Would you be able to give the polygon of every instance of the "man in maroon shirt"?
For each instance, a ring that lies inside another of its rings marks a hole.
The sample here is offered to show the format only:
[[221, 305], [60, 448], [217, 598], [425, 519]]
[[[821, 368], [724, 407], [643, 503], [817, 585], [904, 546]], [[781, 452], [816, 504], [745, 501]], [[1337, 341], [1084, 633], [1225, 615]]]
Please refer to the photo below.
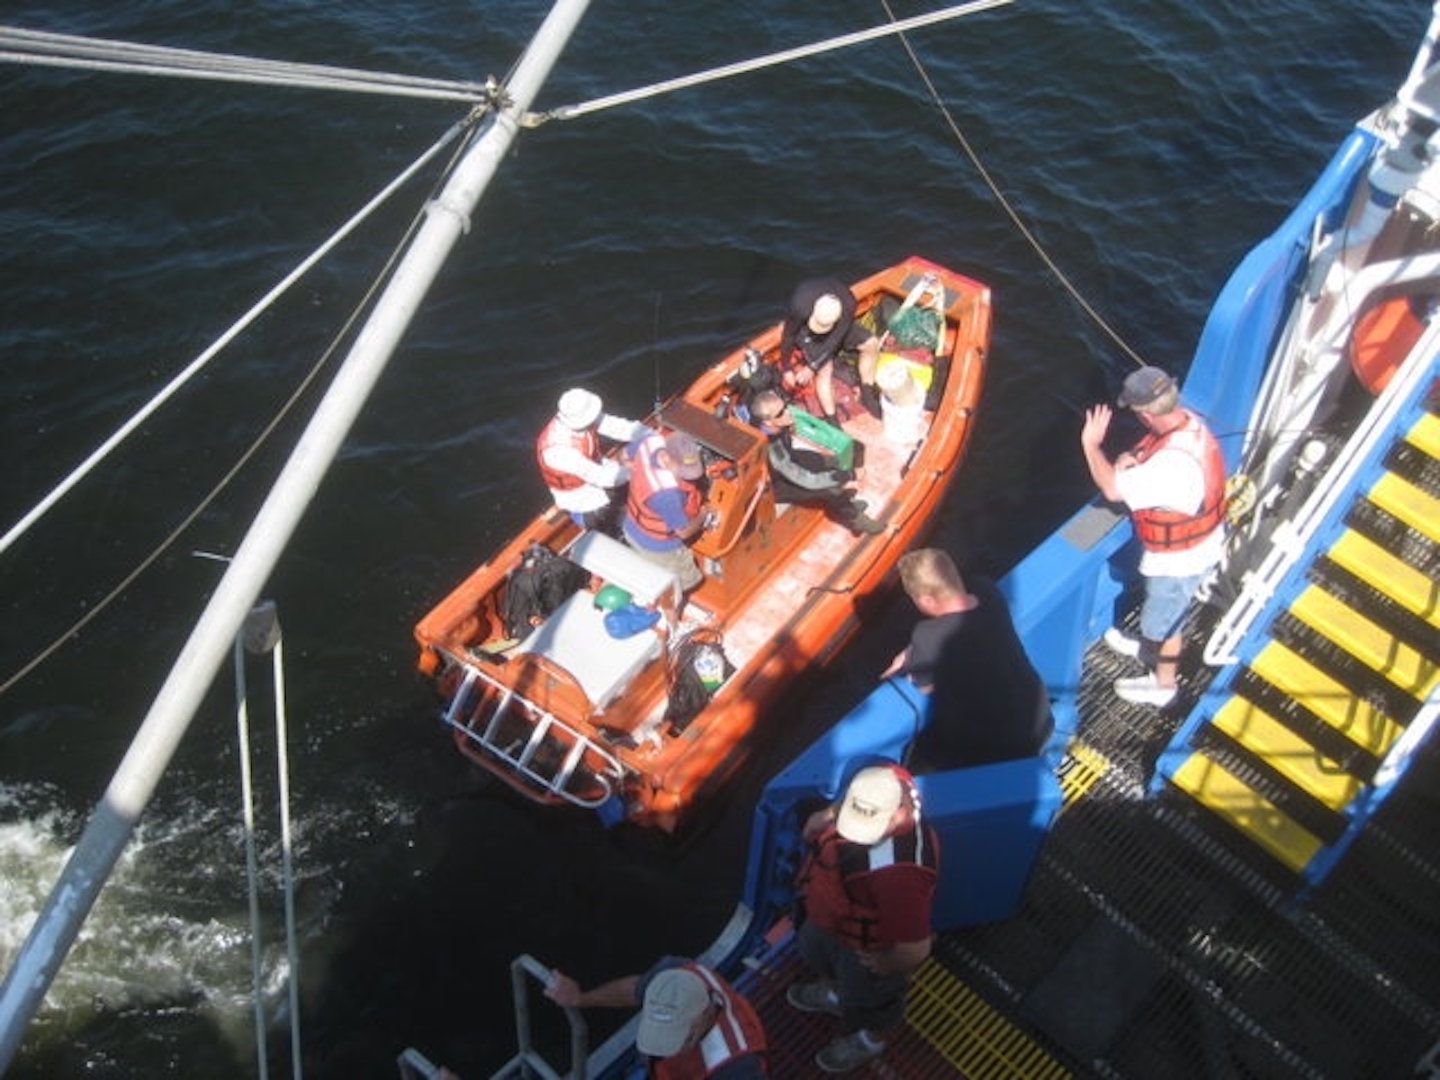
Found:
[[786, 999], [799, 1010], [832, 1014], [841, 1020], [842, 1035], [820, 1051], [815, 1062], [827, 1072], [847, 1072], [879, 1056], [885, 1050], [884, 1031], [901, 1021], [910, 974], [929, 957], [932, 945], [931, 912], [939, 862], [934, 831], [921, 821], [919, 795], [911, 775], [899, 765], [887, 764], [860, 769], [851, 780], [841, 801], [810, 816], [803, 831], [812, 848], [797, 878], [804, 918], [797, 935], [798, 951], [820, 979], [790, 987]]

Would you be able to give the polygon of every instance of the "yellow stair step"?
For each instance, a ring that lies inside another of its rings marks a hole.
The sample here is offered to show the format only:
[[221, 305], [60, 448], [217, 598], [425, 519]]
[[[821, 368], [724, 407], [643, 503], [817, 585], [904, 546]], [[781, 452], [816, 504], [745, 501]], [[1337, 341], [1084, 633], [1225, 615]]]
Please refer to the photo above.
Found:
[[1384, 548], [1354, 530], [1346, 530], [1328, 552], [1334, 561], [1432, 625], [1440, 628], [1440, 585]]
[[1433, 458], [1440, 459], [1440, 418], [1431, 413], [1424, 413], [1406, 435], [1406, 440]]
[[1440, 679], [1440, 667], [1435, 658], [1427, 657], [1319, 586], [1311, 585], [1291, 604], [1290, 612], [1302, 621], [1420, 701], [1424, 701]]
[[1347, 773], [1339, 763], [1321, 754], [1318, 749], [1278, 720], [1243, 698], [1231, 697], [1212, 719], [1212, 724], [1258, 756], [1292, 783], [1332, 810], [1341, 810], [1351, 802], [1362, 787], [1359, 781]]
[[1251, 670], [1306, 708], [1353, 743], [1378, 757], [1384, 755], [1403, 730], [1393, 719], [1355, 695], [1346, 687], [1280, 642], [1271, 640], [1250, 663]]
[[1173, 784], [1247, 836], [1280, 862], [1298, 874], [1323, 846], [1322, 841], [1233, 774], [1209, 758], [1195, 753], [1171, 777]]
[[1440, 500], [1402, 477], [1394, 473], [1385, 473], [1372, 487], [1368, 495], [1369, 500], [1408, 526], [1435, 542], [1440, 542]]

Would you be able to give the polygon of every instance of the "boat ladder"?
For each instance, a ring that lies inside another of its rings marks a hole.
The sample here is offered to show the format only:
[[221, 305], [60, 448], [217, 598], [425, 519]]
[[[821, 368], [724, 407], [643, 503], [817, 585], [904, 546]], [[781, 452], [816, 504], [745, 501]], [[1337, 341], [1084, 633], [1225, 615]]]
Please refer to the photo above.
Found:
[[1324, 879], [1387, 796], [1435, 725], [1440, 703], [1440, 414], [1429, 364], [1384, 439], [1377, 442], [1314, 533], [1313, 556], [1275, 583], [1275, 601], [1238, 649], [1240, 663], [1217, 682], [1170, 743], [1155, 783], [1180, 793], [1253, 843], [1246, 850], [1261, 852], [1256, 864], [1285, 880], [1314, 886]]
[[[508, 774], [512, 774], [529, 789], [586, 809], [598, 809], [614, 795], [625, 768], [606, 747], [470, 664], [463, 664], [464, 676], [442, 717], [442, 723], [459, 733]], [[475, 693], [480, 683], [488, 684], [496, 695], [494, 707], [487, 711], [474, 704]], [[601, 786], [598, 794], [579, 793], [570, 787], [579, 774], [593, 779]], [[517, 726], [504, 723], [522, 710], [529, 730], [523, 737], [514, 733]], [[589, 766], [581, 774], [581, 765], [587, 761], [601, 761], [600, 768]]]

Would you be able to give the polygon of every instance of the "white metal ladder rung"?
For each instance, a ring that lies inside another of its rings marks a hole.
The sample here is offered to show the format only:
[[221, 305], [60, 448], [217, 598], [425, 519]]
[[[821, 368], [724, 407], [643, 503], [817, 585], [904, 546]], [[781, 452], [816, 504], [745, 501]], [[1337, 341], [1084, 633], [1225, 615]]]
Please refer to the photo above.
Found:
[[581, 760], [590, 740], [583, 738], [575, 740], [555, 776], [553, 782], [554, 789], [558, 793], [564, 789]]
[[[623, 775], [624, 767], [612, 753], [585, 734], [572, 728], [547, 710], [531, 702], [510, 686], [457, 658], [456, 663], [464, 668], [464, 676], [444, 714], [445, 724], [461, 732], [471, 742], [518, 773], [527, 782], [553, 796], [581, 807], [592, 809], [606, 801], [614, 793], [616, 781]], [[523, 746], [517, 751], [498, 742], [501, 724], [517, 699], [534, 717], [533, 728]], [[593, 753], [605, 766], [604, 771], [595, 771], [595, 779], [605, 790], [605, 797], [597, 799], [578, 795], [567, 789], [588, 753]], [[499, 695], [481, 731], [474, 727], [477, 717], [462, 718], [470, 704], [477, 681], [489, 684]], [[545, 774], [532, 767], [531, 761], [548, 738], [559, 743], [568, 738], [570, 746], [555, 771]]]
[[511, 756], [516, 764], [528, 770], [529, 763], [540, 746], [544, 742], [549, 730], [555, 724], [554, 717], [547, 712], [536, 724], [524, 748], [518, 756]]
[[458, 714], [462, 712], [469, 699], [471, 691], [478, 677], [478, 673], [473, 669], [467, 669], [462, 683], [453, 696], [442, 718], [449, 727], [463, 727], [458, 718]]
[[502, 718], [507, 711], [514, 695], [513, 689], [506, 688], [492, 713], [481, 738], [483, 742], [493, 745], [493, 738]]

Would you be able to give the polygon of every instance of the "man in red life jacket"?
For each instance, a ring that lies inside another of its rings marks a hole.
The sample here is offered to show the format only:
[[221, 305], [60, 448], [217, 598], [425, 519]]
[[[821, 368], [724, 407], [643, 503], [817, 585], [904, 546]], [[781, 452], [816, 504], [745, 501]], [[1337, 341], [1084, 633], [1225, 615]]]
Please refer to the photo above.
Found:
[[1150, 670], [1144, 676], [1116, 679], [1115, 691], [1124, 700], [1163, 707], [1175, 698], [1184, 617], [1199, 585], [1222, 556], [1225, 540], [1225, 465], [1217, 440], [1200, 418], [1178, 404], [1178, 386], [1163, 370], [1144, 366], [1127, 376], [1117, 404], [1132, 409], [1148, 432], [1135, 448], [1111, 460], [1102, 448], [1113, 414], [1106, 404], [1087, 410], [1080, 440], [1092, 478], [1106, 499], [1126, 505], [1142, 550], [1139, 571], [1146, 584], [1137, 640], [1112, 626], [1103, 638], [1114, 651], [1140, 659]]
[[705, 475], [698, 445], [689, 436], [677, 433], [666, 438], [652, 431], [627, 445], [623, 455], [632, 468], [623, 526], [623, 538], [637, 553], [675, 573], [683, 591], [688, 591], [702, 582], [701, 572], [688, 545], [709, 523], [703, 494], [695, 482]]
[[537, 436], [536, 453], [541, 474], [558, 508], [568, 512], [581, 528], [594, 528], [613, 533], [619, 521], [618, 489], [629, 479], [629, 468], [620, 461], [602, 457], [601, 437], [625, 444], [649, 430], [644, 424], [605, 413], [600, 397], [588, 390], [573, 387], [559, 397], [557, 412]]
[[852, 778], [840, 802], [809, 817], [803, 831], [812, 846], [797, 879], [804, 919], [796, 936], [801, 957], [820, 977], [818, 981], [792, 985], [786, 995], [790, 1004], [801, 1011], [826, 1013], [840, 1018], [843, 1034], [818, 1052], [815, 1063], [828, 1072], [847, 1072], [879, 1056], [885, 1050], [884, 1031], [901, 1021], [910, 974], [930, 956], [932, 941], [931, 914], [938, 864], [937, 841], [932, 829], [921, 821], [918, 791], [910, 774], [896, 764], [864, 767]]
[[844, 283], [835, 278], [816, 278], [800, 282], [792, 295], [781, 333], [779, 360], [787, 391], [793, 395], [802, 393], [813, 384], [814, 395], [826, 420], [837, 425], [834, 363], [843, 352], [855, 352], [862, 401], [877, 417], [881, 409], [875, 379], [880, 343], [877, 336], [855, 320], [857, 299]]
[[763, 1027], [751, 1004], [722, 978], [702, 964], [667, 956], [643, 974], [623, 977], [585, 991], [572, 978], [557, 972], [545, 992], [551, 1000], [568, 1007], [606, 1006], [642, 1008], [636, 1036], [636, 1048], [649, 1058], [649, 1075], [657, 1080], [759, 1080], [767, 1075], [765, 1061], [766, 1042]]

